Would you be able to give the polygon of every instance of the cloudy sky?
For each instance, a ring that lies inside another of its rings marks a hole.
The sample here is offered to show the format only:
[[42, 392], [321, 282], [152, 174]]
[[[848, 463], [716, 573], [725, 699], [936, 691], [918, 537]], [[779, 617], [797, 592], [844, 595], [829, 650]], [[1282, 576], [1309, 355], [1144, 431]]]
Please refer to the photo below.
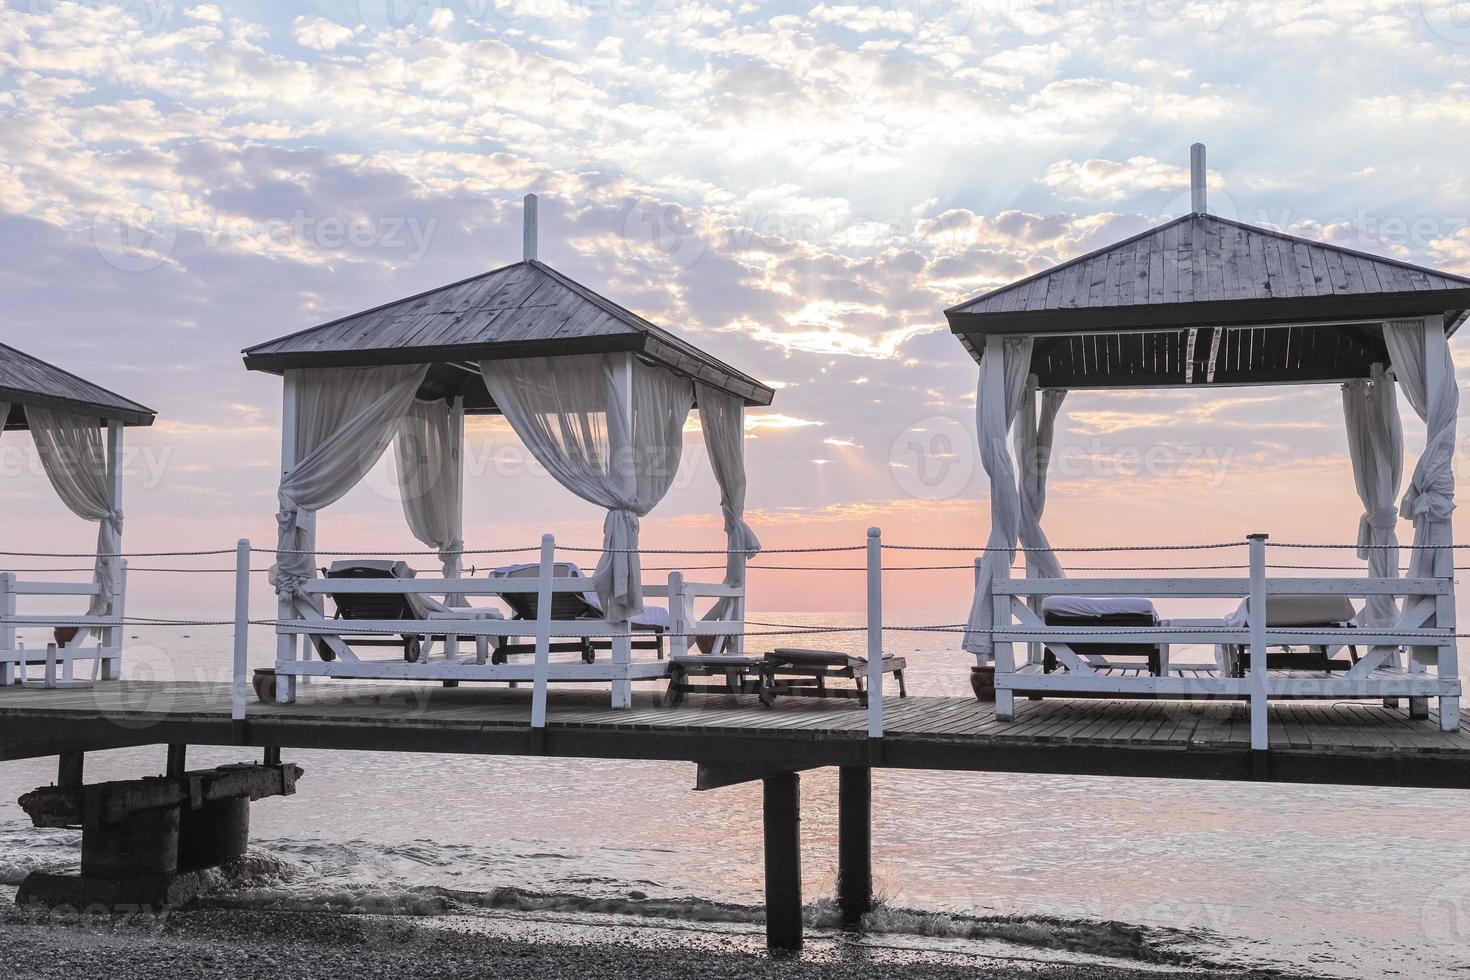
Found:
[[[341, 0], [194, 4], [184, 0], [11, 0], [0, 8], [0, 338], [158, 408], [160, 423], [133, 436], [127, 500], [129, 546], [148, 550], [272, 540], [280, 381], [242, 370], [241, 347], [519, 259], [521, 195], [540, 194], [543, 260], [778, 388], [775, 405], [749, 417], [752, 520], [769, 546], [856, 544], [873, 523], [892, 541], [968, 544], [985, 538], [985, 490], [972, 449], [975, 367], [943, 325], [943, 307], [1177, 215], [1186, 208], [1188, 144], [1208, 143], [1213, 211], [1309, 236], [1469, 274], [1470, 4], [1371, 0], [912, 0], [817, 5], [639, 0]], [[1271, 531], [1279, 538], [1349, 541], [1357, 520], [1336, 392], [1331, 387], [1071, 397], [1063, 417], [1049, 521], [1056, 543], [1179, 542]], [[567, 543], [595, 543], [601, 517], [528, 466], [501, 425], [472, 425], [467, 505], [470, 548], [532, 543], [547, 529]], [[64, 512], [38, 473], [26, 439], [3, 442], [5, 540], [47, 551], [89, 547], [92, 531]], [[720, 544], [716, 491], [691, 431], [686, 474], [644, 527], [648, 545]], [[321, 520], [323, 547], [409, 547], [386, 474], [378, 472]], [[860, 578], [759, 573], [755, 601], [775, 609], [852, 609], [861, 605]], [[895, 575], [890, 592], [906, 611], [962, 611], [965, 573]], [[135, 577], [135, 595], [151, 609], [225, 595], [221, 586]]]

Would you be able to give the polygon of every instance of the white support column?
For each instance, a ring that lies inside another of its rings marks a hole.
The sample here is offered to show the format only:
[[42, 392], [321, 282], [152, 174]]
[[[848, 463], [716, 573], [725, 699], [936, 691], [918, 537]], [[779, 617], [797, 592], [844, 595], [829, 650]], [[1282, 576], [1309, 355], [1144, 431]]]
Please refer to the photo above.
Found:
[[[983, 365], [985, 373], [981, 393], [981, 417], [999, 420], [1003, 432], [1006, 427], [1006, 413], [1004, 355], [1004, 338], [998, 335], [991, 335], [986, 338], [985, 355]], [[992, 529], [996, 516], [995, 492], [992, 486], [991, 501]], [[982, 597], [982, 601], [994, 605], [994, 594], [990, 593]], [[984, 654], [977, 654], [977, 664], [984, 667]], [[980, 435], [981, 441], [987, 437], [982, 424]], [[995, 661], [993, 651], [989, 662], [994, 665]]]
[[[453, 482], [454, 505], [451, 514], [451, 540], [462, 542], [464, 529], [463, 500], [464, 468], [464, 400], [462, 396], [452, 399], [449, 405], [449, 477]], [[456, 554], [443, 564], [445, 577], [458, 579], [463, 576], [463, 554]], [[445, 634], [445, 655], [452, 661], [459, 656], [459, 635]]]
[[[116, 638], [109, 641], [109, 647], [117, 651], [115, 660], [99, 660], [96, 665], [96, 676], [100, 679], [116, 680], [120, 677], [121, 655], [125, 627], [119, 626], [106, 628]], [[118, 590], [111, 611], [120, 621], [126, 614], [126, 597], [128, 574], [128, 562], [124, 559], [119, 559], [117, 574]]]
[[246, 716], [247, 690], [250, 680], [248, 676], [248, 646], [251, 551], [249, 539], [240, 539], [237, 543], [236, 555], [232, 690], [232, 720], [243, 721]]
[[868, 734], [870, 738], [881, 738], [884, 734], [883, 612], [882, 593], [882, 575], [883, 571], [881, 533], [878, 527], [870, 527], [867, 532], [867, 656]]
[[[109, 420], [107, 426], [107, 460], [108, 474], [116, 509], [123, 511], [123, 469], [124, 427], [121, 421]], [[122, 626], [105, 628], [98, 631], [97, 640], [100, 646], [116, 651], [116, 659], [102, 660], [99, 665], [99, 677], [103, 680], [116, 680], [120, 677], [121, 655], [124, 634]], [[125, 577], [121, 570], [121, 557], [110, 558], [118, 572], [115, 577], [116, 591], [109, 599], [108, 609], [110, 615], [119, 616], [124, 605], [125, 591]], [[114, 555], [120, 555], [122, 548], [122, 537], [120, 527], [113, 536], [111, 548]]]
[[[292, 375], [287, 373], [283, 380], [283, 402], [281, 424], [281, 435], [282, 443], [280, 476], [283, 480], [293, 469], [296, 463], [297, 397], [296, 386]], [[298, 639], [295, 634], [277, 634], [277, 665], [291, 663], [297, 659]], [[280, 674], [279, 669], [276, 678], [276, 703], [294, 703], [296, 697], [297, 677]], [[289, 620], [297, 618], [295, 604], [290, 595], [282, 593], [278, 596], [277, 615], [279, 620]]]
[[748, 586], [748, 556], [743, 553], [734, 557], [739, 569], [739, 580], [741, 584], [741, 595], [734, 599], [732, 605], [732, 613], [736, 622], [741, 625], [741, 635], [724, 638], [728, 651], [738, 656], [743, 656], [745, 651], [744, 624], [746, 619]]
[[688, 609], [684, 589], [684, 577], [681, 572], [675, 571], [669, 574], [667, 582], [670, 621], [669, 644], [669, 657], [685, 655], [688, 651], [690, 636], [690, 613]]
[[[995, 691], [995, 718], [1000, 721], [1014, 721], [1014, 691], [1001, 685], [1002, 679], [1009, 680], [1015, 671], [1013, 642], [993, 634], [994, 641]], [[997, 631], [1010, 627], [1012, 623], [1013, 597], [1008, 595], [992, 595], [993, 626]]]
[[533, 681], [531, 727], [544, 728], [546, 724], [547, 704], [547, 688], [549, 677], [550, 622], [552, 599], [552, 580], [555, 574], [555, 543], [553, 535], [545, 534], [542, 538], [538, 573], [537, 616], [535, 627], [535, 657]]
[[[617, 462], [619, 455], [633, 452], [631, 427], [633, 410], [633, 354], [625, 353], [618, 359], [614, 374], [614, 387], [616, 395], [623, 407], [623, 417], [630, 428], [617, 432], [609, 431], [610, 441], [615, 465], [626, 466]], [[612, 707], [617, 709], [630, 708], [632, 704], [632, 684], [626, 673], [631, 661], [631, 624], [625, 622], [619, 632], [612, 639], [612, 662], [620, 671], [621, 676], [615, 676], [612, 685]], [[629, 480], [635, 479], [632, 469], [623, 469], [623, 478]]]
[[1250, 579], [1248, 604], [1250, 661], [1250, 718], [1251, 746], [1253, 750], [1266, 750], [1269, 744], [1268, 731], [1266, 602], [1265, 579], [1267, 534], [1248, 535], [1249, 547]]
[[0, 684], [7, 687], [13, 685], [17, 678], [17, 666], [7, 658], [17, 655], [18, 650], [15, 624], [9, 620], [16, 615], [15, 576], [12, 572], [0, 573], [0, 621], [0, 651], [0, 660], [5, 660], [0, 665]]
[[[1426, 405], [1436, 405], [1441, 393], [1439, 373], [1429, 366], [1436, 358], [1437, 349], [1446, 343], [1443, 316], [1429, 316], [1424, 318], [1421, 325], [1426, 362], [1424, 366], [1426, 387]], [[1445, 653], [1448, 649], [1451, 663], [1457, 673], [1457, 658], [1454, 648], [1454, 639], [1447, 644], [1436, 647], [1410, 647], [1408, 659], [1408, 672], [1420, 680], [1428, 671], [1425, 664], [1428, 654], [1432, 651], [1436, 666], [1436, 677], [1443, 670]], [[1454, 600], [1452, 595], [1432, 598], [1422, 597], [1414, 601], [1433, 603], [1435, 613], [1426, 625], [1433, 628], [1445, 628], [1440, 618], [1446, 616], [1453, 629], [1454, 615]], [[1446, 575], [1453, 579], [1453, 551], [1437, 549], [1433, 553], [1431, 560], [1434, 576]], [[1412, 720], [1423, 720], [1429, 717], [1428, 696], [1412, 696], [1408, 697], [1409, 715]], [[1451, 543], [1452, 535], [1447, 526], [1442, 541], [1434, 541], [1435, 545]], [[1458, 722], [1458, 705], [1451, 707], [1452, 720]], [[1445, 705], [1441, 702], [1442, 724]]]
[[[1456, 631], [1456, 603], [1453, 585], [1454, 581], [1453, 518], [1446, 524], [1434, 555], [1434, 576], [1449, 581], [1450, 588], [1435, 599], [1434, 627], [1450, 631], [1451, 635]], [[1452, 635], [1437, 649], [1435, 676], [1439, 679], [1459, 679], [1457, 641]], [[1460, 697], [1456, 695], [1440, 697], [1440, 729], [1446, 732], [1458, 731], [1460, 720]], [[1429, 345], [1446, 343], [1443, 316], [1433, 316], [1424, 319], [1426, 357], [1434, 348]], [[1436, 372], [1428, 372], [1429, 387], [1426, 402], [1433, 405], [1440, 394], [1436, 383]], [[1416, 714], [1415, 699], [1410, 698], [1411, 717]], [[1427, 716], [1427, 698], [1422, 713]], [[1411, 655], [1408, 660], [1414, 665], [1416, 658]], [[1457, 381], [1452, 375], [1451, 383], [1456, 385]]]

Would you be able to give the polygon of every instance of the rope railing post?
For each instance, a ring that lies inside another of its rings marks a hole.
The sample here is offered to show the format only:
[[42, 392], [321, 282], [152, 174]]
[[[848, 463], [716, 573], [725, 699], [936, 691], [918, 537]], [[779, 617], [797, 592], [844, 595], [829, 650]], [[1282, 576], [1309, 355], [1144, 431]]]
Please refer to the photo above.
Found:
[[687, 621], [689, 616], [684, 595], [684, 576], [680, 571], [674, 571], [668, 575], [668, 607], [670, 615], [669, 654], [670, 658], [687, 654], [689, 647], [689, 636]]
[[1250, 570], [1248, 603], [1250, 659], [1250, 718], [1251, 746], [1253, 750], [1266, 750], [1268, 745], [1267, 674], [1267, 617], [1265, 579], [1267, 534], [1256, 533], [1248, 536]]
[[251, 551], [249, 539], [242, 539], [238, 542], [236, 551], [235, 616], [233, 643], [233, 669], [231, 712], [233, 721], [242, 721], [246, 718], [247, 666], [250, 604], [249, 600]]
[[867, 648], [868, 734], [870, 738], [882, 738], [884, 734], [883, 643], [882, 576], [882, 545], [880, 528], [870, 527], [867, 532]]
[[531, 722], [532, 728], [544, 728], [546, 724], [547, 704], [547, 689], [549, 678], [549, 656], [553, 578], [555, 573], [555, 541], [552, 534], [542, 535], [538, 576], [538, 605], [537, 610]]
[[0, 573], [0, 683], [7, 687], [13, 685], [16, 679], [16, 666], [9, 658], [17, 653], [17, 638], [15, 625], [13, 619], [16, 613], [16, 602], [14, 588], [16, 577], [12, 572]]

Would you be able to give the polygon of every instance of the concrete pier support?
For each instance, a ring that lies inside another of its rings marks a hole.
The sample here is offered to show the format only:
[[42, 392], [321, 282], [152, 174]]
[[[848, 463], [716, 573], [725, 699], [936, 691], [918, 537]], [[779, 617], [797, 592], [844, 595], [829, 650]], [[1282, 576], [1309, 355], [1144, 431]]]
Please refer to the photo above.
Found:
[[857, 925], [873, 906], [871, 847], [871, 769], [866, 767], [840, 767], [839, 772], [839, 854], [837, 887], [839, 907], [844, 925]]
[[244, 855], [249, 847], [250, 803], [248, 798], [238, 797], [206, 803], [195, 810], [185, 806], [181, 810], [178, 838], [178, 871], [185, 872], [220, 866]]
[[137, 809], [116, 820], [110, 820], [96, 787], [87, 789], [82, 822], [81, 874], [85, 877], [113, 880], [168, 875], [177, 870], [180, 807], [176, 805]]
[[43, 787], [21, 797], [20, 804], [37, 827], [83, 827], [80, 874], [33, 872], [22, 881], [16, 897], [17, 903], [55, 906], [121, 908], [167, 908], [190, 900], [208, 882], [198, 871], [222, 865], [246, 853], [251, 801], [292, 794], [303, 771], [296, 765], [229, 765], [201, 771], [187, 771], [185, 745], [169, 746], [167, 775], [81, 786], [81, 754], [64, 756], [60, 762], [58, 785]]
[[801, 949], [803, 942], [800, 835], [800, 777], [794, 771], [767, 776], [763, 780], [764, 850], [767, 942], [771, 953], [793, 953]]

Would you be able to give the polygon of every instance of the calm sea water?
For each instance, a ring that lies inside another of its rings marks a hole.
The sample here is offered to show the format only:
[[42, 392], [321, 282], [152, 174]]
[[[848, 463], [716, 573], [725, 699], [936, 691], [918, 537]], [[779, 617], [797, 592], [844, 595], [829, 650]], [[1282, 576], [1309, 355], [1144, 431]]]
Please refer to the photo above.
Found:
[[[1345, 978], [1470, 976], [1470, 811], [1463, 793], [1097, 778], [878, 771], [875, 775], [874, 875], [889, 909], [875, 924], [908, 942], [1044, 950], [1056, 948], [1149, 960], [1268, 966]], [[750, 923], [762, 898], [759, 788], [748, 786], [695, 794], [691, 765], [344, 752], [290, 752], [308, 771], [295, 798], [262, 802], [251, 815], [262, 871], [231, 903], [454, 915], [497, 915], [509, 908], [593, 917], [623, 915]], [[54, 779], [53, 761], [0, 764], [0, 886], [14, 886], [28, 869], [76, 864], [75, 833], [31, 830], [13, 801], [23, 792]], [[128, 653], [128, 676], [227, 678], [228, 631], [202, 628], [141, 631]], [[835, 876], [836, 773], [803, 776], [804, 887], [811, 901], [831, 894]], [[909, 657], [915, 694], [966, 694], [968, 661], [945, 635], [895, 634], [888, 648]], [[87, 759], [89, 781], [161, 772], [162, 747], [95, 754]], [[853, 625], [856, 618], [772, 614], [769, 619], [811, 625]], [[192, 765], [244, 760], [243, 751], [195, 749]], [[253, 661], [269, 663], [269, 635], [254, 642]], [[855, 635], [821, 637], [823, 646], [856, 645]]]

